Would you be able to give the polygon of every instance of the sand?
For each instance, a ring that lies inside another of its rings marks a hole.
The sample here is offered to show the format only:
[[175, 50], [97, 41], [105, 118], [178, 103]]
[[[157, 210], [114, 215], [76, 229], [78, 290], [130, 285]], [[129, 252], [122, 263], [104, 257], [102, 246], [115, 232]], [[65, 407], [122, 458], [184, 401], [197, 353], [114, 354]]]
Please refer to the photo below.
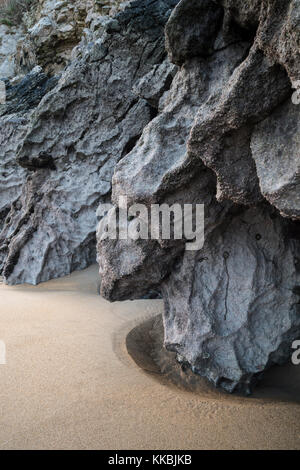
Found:
[[300, 368], [293, 365], [275, 369], [269, 373], [254, 396], [249, 399], [224, 394], [213, 389], [203, 380], [197, 381], [196, 386], [188, 376], [186, 386], [181, 372], [172, 366], [166, 366], [163, 375], [149, 356], [149, 336], [146, 329], [150, 319], [162, 312], [163, 305], [161, 300], [145, 300], [110, 304], [98, 295], [97, 267], [93, 267], [85, 271], [35, 287], [26, 286], [10, 287], [0, 284], [0, 339], [6, 342], [7, 363], [0, 366], [0, 449], [183, 449], [300, 449]]

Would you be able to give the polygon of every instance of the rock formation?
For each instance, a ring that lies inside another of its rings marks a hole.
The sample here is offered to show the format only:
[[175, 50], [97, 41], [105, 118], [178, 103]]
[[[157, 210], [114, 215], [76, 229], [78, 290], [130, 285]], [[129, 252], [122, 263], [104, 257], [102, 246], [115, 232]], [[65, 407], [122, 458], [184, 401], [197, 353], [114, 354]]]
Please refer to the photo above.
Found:
[[[0, 78], [12, 78], [18, 75], [23, 75], [31, 71], [34, 66], [38, 65], [42, 67], [45, 73], [52, 74], [58, 73], [64, 69], [66, 65], [71, 62], [73, 48], [83, 41], [87, 44], [93, 41], [93, 36], [109, 21], [107, 16], [115, 14], [125, 6], [127, 2], [119, 0], [74, 0], [70, 2], [55, 0], [9, 0], [7, 9], [0, 4]], [[8, 7], [12, 4], [13, 8]]]
[[74, 0], [71, 2], [67, 2], [48, 0], [39, 0], [37, 5], [32, 8], [31, 14], [27, 15], [26, 20], [27, 33], [24, 40], [18, 43], [16, 58], [19, 66], [20, 70], [29, 69], [33, 63], [42, 66], [45, 72], [50, 73], [56, 73], [60, 71], [70, 62], [74, 47], [81, 41], [83, 37], [88, 41], [92, 40], [93, 32], [98, 31], [102, 24], [107, 21], [103, 15], [107, 15], [111, 13], [116, 13], [120, 5], [120, 0], [103, 0], [99, 1], [95, 0]]
[[[30, 117], [25, 134], [19, 135], [17, 158], [18, 165], [26, 170], [26, 177], [18, 202], [18, 209], [13, 204], [7, 216], [0, 236], [1, 270], [6, 282], [12, 284], [28, 282], [34, 284], [68, 274], [75, 269], [82, 269], [96, 261], [95, 238], [97, 220], [96, 211], [99, 203], [110, 200], [112, 174], [116, 163], [132, 149], [145, 127], [157, 112], [156, 103], [172, 81], [174, 68], [166, 58], [164, 43], [164, 26], [172, 9], [177, 4], [175, 0], [154, 2], [149, 8], [147, 1], [133, 3], [132, 7], [107, 22], [99, 38], [87, 47], [83, 46], [79, 58], [72, 63], [61, 76], [57, 84], [41, 101]], [[141, 81], [149, 85], [148, 100], [140, 93]], [[152, 94], [151, 84], [156, 81]], [[7, 145], [4, 137], [3, 146]]]
[[[23, 213], [21, 200], [27, 175], [25, 171], [21, 166], [17, 164], [16, 155], [20, 143], [25, 136], [29, 126], [31, 116], [35, 108], [39, 103], [44, 95], [52, 89], [57, 83], [57, 78], [48, 78], [38, 66], [28, 75], [15, 85], [12, 85], [9, 80], [5, 80], [6, 86], [6, 103], [0, 106], [1, 125], [0, 130], [0, 231], [0, 267], [6, 265], [9, 271], [8, 266], [13, 266], [17, 259], [16, 250], [14, 253], [15, 258], [10, 257], [6, 264], [6, 256], [9, 251], [10, 243], [17, 239], [23, 224], [28, 217], [28, 213]], [[28, 234], [31, 229], [26, 229]]]
[[[288, 360], [292, 341], [300, 337], [300, 284], [299, 107], [295, 89], [300, 88], [300, 0], [135, 0], [113, 17], [102, 16], [106, 2], [75, 1], [70, 9], [62, 2], [41, 1], [16, 57], [21, 73], [40, 65], [24, 77], [6, 81], [8, 102], [0, 107], [0, 231], [0, 271], [8, 284], [28, 282], [35, 284], [86, 267], [96, 259], [95, 240], [97, 214], [102, 217], [102, 205], [112, 199], [114, 208], [104, 217], [104, 221], [119, 211], [120, 196], [126, 196], [129, 204], [205, 204], [205, 243], [200, 251], [186, 251], [186, 240], [108, 240], [98, 239], [98, 258], [102, 278], [101, 293], [111, 301], [139, 298], [159, 290], [165, 301], [164, 323], [166, 348], [176, 353], [179, 362], [228, 391], [239, 390], [247, 394], [265, 369]], [[129, 225], [134, 226], [135, 219], [129, 218]]]
[[0, 24], [0, 78], [12, 78], [17, 74], [17, 69], [15, 61], [15, 56], [19, 40], [23, 37], [23, 33], [22, 28], [20, 28], [4, 25], [6, 24]]
[[167, 94], [160, 100], [158, 116], [145, 128], [142, 136], [130, 153], [118, 163], [113, 178], [112, 200], [117, 208], [120, 196], [127, 196], [129, 203], [143, 203], [149, 206], [154, 203], [205, 203], [205, 243], [203, 249], [194, 252], [184, 251], [183, 241], [149, 240], [125, 241], [99, 239], [98, 247], [103, 296], [111, 300], [134, 298], [150, 289], [160, 289], [165, 302], [164, 324], [166, 348], [177, 353], [178, 360], [216, 385], [230, 392], [237, 390], [247, 393], [266, 368], [289, 359], [292, 341], [300, 336], [299, 282], [300, 228], [299, 222], [300, 198], [299, 109], [291, 102], [292, 88], [299, 79], [300, 26], [299, 21], [300, 1], [255, 0], [243, 1], [181, 0], [166, 25], [166, 45], [170, 60], [180, 67]]

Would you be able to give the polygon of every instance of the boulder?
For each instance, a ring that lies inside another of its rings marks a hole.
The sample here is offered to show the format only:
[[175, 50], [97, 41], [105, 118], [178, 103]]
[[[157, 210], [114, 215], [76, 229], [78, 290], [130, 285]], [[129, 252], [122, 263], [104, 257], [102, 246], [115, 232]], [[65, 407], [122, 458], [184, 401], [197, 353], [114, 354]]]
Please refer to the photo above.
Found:
[[[48, 13], [35, 18], [28, 41], [36, 42], [37, 55], [49, 73], [62, 72], [51, 79], [39, 69], [12, 82], [5, 80], [8, 100], [0, 109], [0, 167], [0, 182], [4, 190], [0, 192], [0, 271], [8, 284], [29, 283], [36, 284], [86, 267], [96, 259], [96, 233], [97, 213], [102, 225], [120, 214], [125, 196], [129, 205], [142, 203], [148, 211], [153, 204], [204, 205], [205, 241], [194, 251], [187, 250], [187, 238], [165, 240], [152, 220], [153, 239], [108, 239], [97, 229], [97, 258], [100, 266], [102, 295], [111, 301], [139, 298], [159, 291], [165, 301], [164, 324], [165, 347], [176, 353], [179, 362], [227, 391], [248, 393], [267, 367], [287, 361], [290, 357], [292, 341], [300, 337], [299, 294], [300, 290], [299, 127], [298, 91], [299, 85], [299, 0], [137, 0], [113, 17], [103, 17], [90, 12], [106, 10], [107, 2], [87, 2], [83, 9], [76, 1], [68, 9], [65, 2], [41, 2]], [[134, 229], [138, 215], [128, 217], [127, 224]], [[104, 205], [112, 200], [113, 206], [106, 214]], [[53, 60], [53, 49], [59, 58]], [[171, 218], [172, 232], [176, 222]]]
[[[285, 363], [290, 357], [292, 342], [300, 337], [299, 286], [300, 233], [299, 216], [299, 112], [292, 89], [299, 76], [299, 42], [298, 19], [299, 1], [256, 0], [240, 1], [227, 0], [207, 2], [181, 0], [173, 12], [166, 26], [166, 44], [170, 60], [180, 65], [169, 90], [159, 101], [158, 114], [147, 126], [133, 149], [117, 165], [113, 176], [112, 197], [116, 213], [125, 195], [130, 205], [142, 203], [149, 209], [154, 204], [205, 204], [205, 241], [203, 247], [195, 251], [186, 250], [185, 240], [165, 240], [161, 238], [145, 240], [109, 240], [98, 233], [98, 256], [102, 277], [101, 292], [109, 301], [131, 299], [148, 289], [159, 289], [164, 299], [165, 307], [163, 318], [165, 347], [176, 354], [180, 363], [229, 392], [238, 391], [248, 394], [266, 369], [275, 364]], [[112, 215], [110, 211], [104, 221]]]
[[[6, 246], [2, 263], [2, 272], [8, 284], [30, 283], [34, 284], [68, 274], [74, 270], [84, 268], [96, 261], [96, 211], [99, 204], [110, 200], [112, 174], [116, 163], [132, 150], [146, 126], [157, 113], [156, 103], [170, 85], [174, 70], [165, 57], [164, 40], [164, 26], [177, 0], [156, 1], [150, 5], [146, 0], [137, 2], [114, 18], [119, 28], [109, 29], [98, 40], [83, 51], [83, 57], [74, 61], [61, 76], [56, 86], [46, 94], [33, 113], [26, 135], [18, 142], [17, 163], [27, 171], [27, 179], [24, 183], [19, 201], [21, 206], [18, 212], [12, 207], [0, 238]], [[162, 81], [156, 87], [152, 97], [148, 90], [143, 93], [143, 76], [148, 81], [152, 74]]]

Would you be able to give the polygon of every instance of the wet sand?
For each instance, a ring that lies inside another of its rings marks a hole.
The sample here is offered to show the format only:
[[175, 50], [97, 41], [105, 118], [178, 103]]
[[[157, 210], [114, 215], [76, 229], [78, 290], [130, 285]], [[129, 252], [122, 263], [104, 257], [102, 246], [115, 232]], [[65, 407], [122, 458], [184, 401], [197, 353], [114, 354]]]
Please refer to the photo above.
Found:
[[[145, 300], [110, 304], [97, 295], [98, 287], [97, 267], [93, 267], [85, 271], [35, 287], [24, 286], [14, 287], [0, 286], [0, 339], [5, 341], [7, 350], [7, 365], [0, 365], [0, 449], [204, 449], [300, 449], [300, 367], [287, 366], [270, 371], [252, 398], [226, 395], [211, 388], [204, 380], [186, 376], [162, 351], [159, 341], [148, 332], [153, 320], [163, 309], [162, 300]], [[157, 365], [163, 368], [163, 375]]]

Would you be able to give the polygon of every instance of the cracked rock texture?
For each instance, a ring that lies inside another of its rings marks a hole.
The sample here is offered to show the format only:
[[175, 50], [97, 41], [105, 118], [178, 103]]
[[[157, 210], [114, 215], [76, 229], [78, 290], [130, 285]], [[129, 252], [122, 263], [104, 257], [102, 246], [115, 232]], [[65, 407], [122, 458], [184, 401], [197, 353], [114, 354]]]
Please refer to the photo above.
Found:
[[103, 21], [105, 22], [105, 15], [112, 13], [116, 13], [123, 3], [119, 0], [72, 0], [74, 1], [39, 0], [34, 6], [26, 17], [24, 22], [27, 28], [27, 33], [24, 39], [18, 43], [16, 56], [16, 60], [20, 70], [30, 69], [33, 65], [40, 65], [48, 73], [57, 73], [63, 69], [70, 61], [73, 48], [81, 41], [82, 37], [85, 33], [90, 33], [99, 29]]
[[128, 2], [119, 0], [74, 0], [70, 1], [54, 0], [34, 0], [24, 10], [23, 17], [13, 22], [4, 20], [4, 24], [0, 24], [0, 78], [13, 78], [17, 75], [23, 75], [29, 72], [37, 65], [41, 66], [46, 73], [56, 74], [62, 71], [71, 60], [73, 48], [83, 41], [87, 44], [92, 42], [95, 34], [109, 22], [108, 15], [113, 15], [125, 7]]
[[282, 215], [296, 219], [300, 219], [300, 105], [294, 105], [290, 100], [281, 106], [269, 117], [256, 125], [251, 140], [251, 151], [256, 164], [257, 172], [262, 193], [271, 204], [278, 208]]
[[[143, 203], [149, 208], [152, 203], [205, 204], [205, 244], [199, 251], [186, 251], [186, 240], [163, 240], [158, 234], [156, 240], [102, 240], [98, 230], [97, 256], [102, 277], [101, 292], [110, 301], [131, 299], [160, 292], [165, 302], [164, 324], [166, 348], [176, 353], [179, 362], [226, 390], [248, 393], [266, 368], [289, 360], [292, 341], [300, 337], [300, 285], [299, 108], [292, 97], [300, 82], [300, 0], [138, 0], [131, 2], [113, 17], [103, 16], [108, 2], [91, 1], [59, 2], [43, 0], [32, 21], [28, 17], [26, 37], [17, 53], [21, 73], [31, 71], [26, 75], [6, 81], [7, 103], [0, 108], [0, 272], [8, 284], [37, 283], [84, 268], [96, 260], [96, 224], [105, 203], [112, 201], [114, 206], [104, 217], [104, 222], [118, 214], [119, 196], [127, 196], [128, 204]], [[134, 227], [137, 219], [129, 217], [129, 226]]]
[[[76, 269], [82, 269], [96, 261], [95, 238], [97, 220], [96, 211], [99, 204], [110, 199], [112, 174], [116, 163], [134, 147], [143, 130], [157, 112], [157, 102], [169, 86], [174, 75], [174, 66], [170, 65], [166, 57], [164, 45], [164, 25], [177, 2], [173, 0], [154, 1], [149, 8], [148, 1], [133, 2], [132, 7], [118, 14], [112, 23], [90, 47], [84, 49], [81, 59], [75, 60], [60, 77], [56, 86], [46, 94], [30, 116], [25, 135], [20, 135], [14, 162], [26, 171], [26, 176], [17, 205], [13, 204], [7, 216], [0, 236], [1, 256], [1, 270], [6, 282], [12, 284], [28, 282], [34, 284], [67, 274]], [[149, 85], [156, 76], [156, 83], [152, 94]], [[146, 84], [141, 87], [141, 80]]]
[[22, 37], [22, 40], [24, 36], [24, 32], [22, 27], [10, 27], [4, 24], [0, 24], [0, 78], [11, 78], [15, 76], [17, 70], [15, 58], [18, 42]]
[[30, 125], [30, 119], [35, 108], [39, 103], [45, 94], [51, 90], [57, 83], [57, 78], [50, 79], [37, 67], [17, 84], [13, 86], [9, 80], [5, 80], [6, 88], [6, 103], [0, 106], [0, 193], [0, 271], [2, 275], [4, 265], [11, 265], [11, 261], [14, 257], [15, 264], [19, 252], [14, 252], [8, 263], [6, 263], [10, 243], [19, 232], [26, 217], [19, 217], [15, 224], [11, 223], [13, 214], [21, 214], [22, 205], [21, 200], [24, 189], [24, 185], [28, 175], [24, 168], [17, 164], [16, 156], [20, 143], [25, 137]]
[[201, 251], [185, 251], [184, 240], [109, 240], [98, 237], [98, 256], [102, 278], [101, 292], [109, 301], [133, 299], [151, 290], [160, 290], [165, 302], [164, 324], [166, 348], [177, 354], [179, 362], [226, 390], [248, 393], [267, 367], [285, 362], [290, 358], [292, 341], [300, 337], [300, 287], [299, 107], [292, 103], [291, 96], [300, 78], [300, 0], [261, 0], [181, 0], [172, 12], [165, 29], [167, 50], [170, 61], [179, 66], [168, 91], [159, 100], [157, 116], [148, 124], [134, 147], [117, 165], [112, 180], [112, 199], [115, 207], [106, 215], [106, 220], [118, 211], [119, 196], [127, 196], [129, 204], [142, 203], [149, 207], [154, 203], [205, 204], [205, 242]]

